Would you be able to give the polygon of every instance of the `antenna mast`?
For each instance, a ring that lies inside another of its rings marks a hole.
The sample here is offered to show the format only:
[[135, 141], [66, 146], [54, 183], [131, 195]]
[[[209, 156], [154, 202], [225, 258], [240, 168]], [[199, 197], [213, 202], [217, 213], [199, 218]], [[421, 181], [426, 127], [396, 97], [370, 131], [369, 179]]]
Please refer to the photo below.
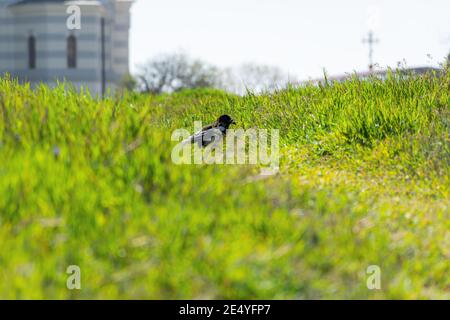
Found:
[[374, 35], [372, 31], [369, 31], [367, 38], [365, 38], [363, 39], [363, 43], [367, 43], [369, 47], [369, 71], [372, 72], [373, 70], [373, 48], [374, 44], [378, 43], [379, 41], [378, 39], [374, 37]]

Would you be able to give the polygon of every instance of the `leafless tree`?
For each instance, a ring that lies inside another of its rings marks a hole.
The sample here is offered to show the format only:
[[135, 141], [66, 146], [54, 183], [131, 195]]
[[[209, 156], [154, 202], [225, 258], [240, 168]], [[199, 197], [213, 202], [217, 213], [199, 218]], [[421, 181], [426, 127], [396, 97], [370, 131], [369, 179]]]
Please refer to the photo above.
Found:
[[139, 67], [137, 77], [141, 91], [151, 93], [157, 94], [165, 92], [175, 92], [184, 89], [210, 87], [219, 88], [239, 94], [244, 94], [247, 89], [255, 92], [268, 91], [272, 91], [278, 88], [284, 88], [287, 84], [297, 81], [277, 67], [250, 63], [243, 64], [237, 67], [220, 69], [197, 59], [193, 59], [184, 53], [172, 53], [170, 54], [163, 54], [155, 57]]
[[254, 64], [255, 63], [246, 63], [234, 68], [225, 69], [222, 75], [222, 81], [224, 89], [238, 93], [243, 93], [248, 89], [256, 92], [267, 91], [272, 91], [278, 88], [285, 87], [288, 83], [296, 81], [283, 72], [280, 68], [271, 66]]
[[139, 67], [138, 78], [142, 91], [157, 94], [165, 92], [175, 92], [183, 89], [213, 87], [217, 87], [220, 76], [217, 68], [200, 60], [194, 59], [183, 53], [175, 53], [171, 54], [162, 54], [152, 59], [145, 64]]

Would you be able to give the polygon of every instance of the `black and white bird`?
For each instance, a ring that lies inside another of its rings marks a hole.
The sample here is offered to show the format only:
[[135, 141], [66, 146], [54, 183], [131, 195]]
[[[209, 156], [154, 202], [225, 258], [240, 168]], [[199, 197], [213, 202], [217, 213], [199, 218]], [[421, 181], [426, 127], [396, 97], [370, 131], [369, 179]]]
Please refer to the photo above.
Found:
[[199, 147], [205, 147], [213, 142], [217, 142], [225, 136], [228, 129], [231, 124], [236, 124], [234, 120], [228, 115], [221, 115], [215, 122], [202, 128], [201, 130], [184, 140], [182, 144], [193, 143], [191, 144], [197, 143]]

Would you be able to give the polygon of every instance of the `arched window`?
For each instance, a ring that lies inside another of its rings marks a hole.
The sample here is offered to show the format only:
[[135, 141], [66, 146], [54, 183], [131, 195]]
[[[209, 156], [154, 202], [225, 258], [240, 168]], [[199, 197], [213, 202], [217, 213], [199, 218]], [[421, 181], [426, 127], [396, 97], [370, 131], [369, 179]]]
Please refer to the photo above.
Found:
[[32, 35], [31, 34], [28, 38], [28, 61], [29, 69], [35, 69], [36, 67], [36, 40], [34, 36]]
[[67, 60], [68, 68], [76, 68], [77, 52], [77, 47], [76, 38], [74, 35], [70, 35], [67, 39]]

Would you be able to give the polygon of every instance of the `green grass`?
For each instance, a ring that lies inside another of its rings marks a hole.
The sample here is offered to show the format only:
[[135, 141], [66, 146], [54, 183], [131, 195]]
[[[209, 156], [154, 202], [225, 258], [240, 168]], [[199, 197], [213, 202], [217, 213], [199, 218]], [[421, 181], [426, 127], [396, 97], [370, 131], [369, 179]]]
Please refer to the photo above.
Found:
[[[34, 89], [7, 79], [0, 80], [0, 299], [127, 298], [163, 299], [234, 298], [282, 299], [325, 298], [399, 299], [408, 298], [450, 298], [449, 140], [450, 124], [450, 76], [447, 71], [442, 77], [411, 77], [391, 75], [386, 81], [353, 79], [347, 82], [288, 89], [271, 94], [236, 96], [213, 90], [188, 91], [155, 97], [137, 94], [126, 94], [122, 97], [97, 100], [60, 87], [53, 89], [43, 86]], [[280, 129], [281, 171], [277, 176], [261, 178], [258, 167], [247, 165], [174, 165], [171, 160], [171, 132], [179, 127], [193, 130], [193, 120], [210, 122], [223, 113], [231, 114], [241, 128]], [[81, 290], [67, 290], [65, 270], [70, 264], [81, 267]], [[381, 267], [381, 290], [368, 290], [366, 269], [370, 264]]]

